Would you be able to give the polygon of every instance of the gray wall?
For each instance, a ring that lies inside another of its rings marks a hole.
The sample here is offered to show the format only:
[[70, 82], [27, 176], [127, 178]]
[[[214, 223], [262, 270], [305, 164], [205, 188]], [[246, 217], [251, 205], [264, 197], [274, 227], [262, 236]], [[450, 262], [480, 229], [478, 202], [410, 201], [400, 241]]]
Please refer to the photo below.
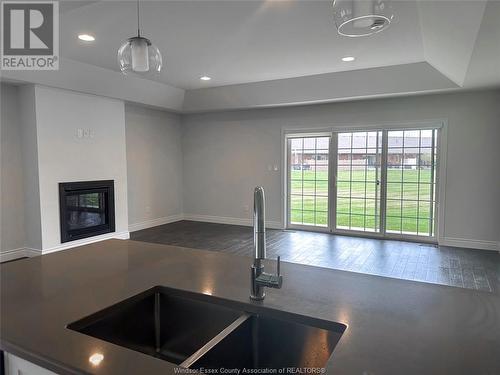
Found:
[[146, 226], [157, 225], [177, 220], [182, 216], [182, 161], [180, 115], [128, 104], [125, 108], [128, 190], [129, 226], [131, 230], [141, 229]]
[[273, 222], [283, 222], [281, 210], [281, 172], [269, 171], [269, 165], [282, 165], [282, 128], [314, 128], [349, 124], [356, 126], [375, 123], [420, 121], [434, 119], [448, 119], [448, 143], [446, 178], [446, 205], [444, 215], [444, 237], [451, 241], [460, 239], [475, 240], [479, 245], [483, 241], [490, 245], [498, 243], [500, 223], [499, 174], [500, 150], [498, 143], [500, 136], [500, 91], [484, 91], [455, 94], [435, 95], [350, 102], [310, 106], [187, 115], [183, 117], [184, 193], [184, 212], [191, 217], [218, 217], [248, 220], [250, 215], [245, 206], [251, 205], [253, 186], [262, 185], [266, 188], [267, 200], [267, 218]]
[[1, 102], [0, 106], [1, 118], [0, 136], [1, 142], [1, 163], [0, 194], [1, 204], [0, 251], [4, 251], [24, 248], [25, 242], [24, 205], [23, 170], [22, 166], [23, 162], [21, 147], [21, 121], [19, 117], [18, 104], [18, 88], [14, 86], [1, 84]]

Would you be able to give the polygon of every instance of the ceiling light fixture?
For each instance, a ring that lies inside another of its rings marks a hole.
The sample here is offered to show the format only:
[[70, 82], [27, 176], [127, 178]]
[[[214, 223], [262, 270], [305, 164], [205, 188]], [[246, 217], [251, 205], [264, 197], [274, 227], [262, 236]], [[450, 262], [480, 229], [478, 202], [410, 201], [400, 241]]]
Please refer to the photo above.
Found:
[[347, 57], [342, 57], [342, 59], [341, 60], [345, 62], [350, 62], [355, 60], [355, 57], [351, 56], [345, 56]]
[[201, 78], [200, 76], [200, 80], [207, 81], [211, 80], [211, 77], [206, 76], [202, 76]]
[[333, 5], [334, 17], [338, 32], [342, 36], [355, 37], [368, 36], [379, 32], [387, 28], [395, 17], [391, 5], [390, 0], [334, 0]]
[[128, 40], [124, 42], [118, 51], [118, 61], [120, 69], [124, 74], [135, 73], [145, 74], [152, 73], [157, 73], [161, 71], [162, 65], [162, 57], [158, 48], [152, 44], [150, 40], [141, 36], [140, 31], [140, 15], [139, 0], [137, 0], [137, 36], [129, 38]]
[[79, 34], [78, 36], [78, 40], [79, 39], [86, 42], [90, 42], [95, 41], [95, 37], [93, 35], [87, 34]]
[[104, 357], [105, 356], [101, 353], [94, 353], [89, 357], [89, 361], [92, 365], [97, 366], [103, 361]]

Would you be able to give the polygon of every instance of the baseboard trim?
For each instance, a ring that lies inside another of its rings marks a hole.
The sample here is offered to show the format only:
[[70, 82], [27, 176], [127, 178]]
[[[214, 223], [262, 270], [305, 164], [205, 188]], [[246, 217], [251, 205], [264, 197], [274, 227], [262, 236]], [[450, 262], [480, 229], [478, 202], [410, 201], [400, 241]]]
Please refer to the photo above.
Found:
[[43, 249], [41, 253], [42, 255], [49, 254], [55, 252], [89, 244], [106, 240], [111, 239], [123, 239], [125, 240], [130, 238], [130, 234], [129, 231], [123, 231], [121, 232], [117, 232], [89, 238], [70, 242], [55, 246], [47, 249]]
[[41, 250], [34, 249], [23, 247], [24, 248], [20, 248], [3, 251], [0, 252], [0, 262], [4, 262], [14, 260], [20, 258], [37, 256], [42, 254]]
[[439, 241], [439, 245], [455, 247], [467, 248], [494, 251], [500, 252], [500, 243], [493, 241], [489, 241], [470, 239], [459, 238], [449, 237], [445, 237]]
[[[253, 226], [253, 220], [249, 219], [229, 217], [213, 216], [208, 215], [184, 214], [184, 220], [188, 220], [193, 221], [214, 223], [235, 225], [248, 226]], [[266, 221], [266, 227], [272, 229], [283, 229], [282, 223], [277, 221]]]
[[178, 214], [176, 215], [172, 215], [165, 217], [154, 219], [148, 220], [141, 222], [133, 224], [130, 224], [128, 228], [129, 232], [133, 232], [145, 229], [162, 225], [179, 221], [183, 220], [183, 216], [182, 214]]

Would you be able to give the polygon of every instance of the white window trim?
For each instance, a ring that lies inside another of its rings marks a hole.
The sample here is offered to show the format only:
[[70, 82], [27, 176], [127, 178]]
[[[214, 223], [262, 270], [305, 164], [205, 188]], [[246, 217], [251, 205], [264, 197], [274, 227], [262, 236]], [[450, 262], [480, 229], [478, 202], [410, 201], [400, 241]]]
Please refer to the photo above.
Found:
[[[281, 221], [284, 229], [297, 229], [363, 237], [393, 239], [408, 241], [439, 243], [444, 239], [444, 221], [446, 202], [446, 173], [448, 126], [448, 118], [419, 120], [405, 122], [335, 123], [328, 125], [319, 125], [311, 127], [282, 127], [281, 132], [282, 163], [281, 184]], [[333, 133], [340, 132], [370, 131], [375, 129], [384, 130], [439, 129], [437, 160], [436, 183], [437, 187], [435, 201], [436, 199], [435, 236], [429, 237], [406, 235], [397, 235], [389, 233], [383, 234], [337, 230], [331, 231], [327, 228], [299, 225], [290, 225], [288, 218], [288, 165], [287, 142], [289, 138], [299, 137], [328, 135], [332, 138]]]

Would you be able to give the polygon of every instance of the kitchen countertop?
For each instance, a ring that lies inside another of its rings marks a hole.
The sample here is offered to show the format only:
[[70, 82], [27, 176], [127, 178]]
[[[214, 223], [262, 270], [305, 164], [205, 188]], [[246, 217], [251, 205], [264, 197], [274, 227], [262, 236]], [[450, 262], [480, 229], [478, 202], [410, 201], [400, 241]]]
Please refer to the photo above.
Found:
[[[60, 374], [173, 374], [175, 365], [68, 329], [66, 325], [157, 285], [214, 295], [239, 302], [254, 304], [341, 323], [348, 325], [327, 365], [328, 374], [388, 375], [393, 374], [448, 374], [487, 375], [500, 374], [500, 296], [492, 293], [414, 282], [282, 262], [283, 289], [268, 289], [264, 302], [252, 302], [248, 299], [250, 258], [214, 252], [125, 240], [109, 240], [60, 252], [0, 265], [1, 289], [0, 348], [4, 350]], [[105, 359], [96, 367], [89, 362], [89, 356], [96, 352], [102, 353]]]

